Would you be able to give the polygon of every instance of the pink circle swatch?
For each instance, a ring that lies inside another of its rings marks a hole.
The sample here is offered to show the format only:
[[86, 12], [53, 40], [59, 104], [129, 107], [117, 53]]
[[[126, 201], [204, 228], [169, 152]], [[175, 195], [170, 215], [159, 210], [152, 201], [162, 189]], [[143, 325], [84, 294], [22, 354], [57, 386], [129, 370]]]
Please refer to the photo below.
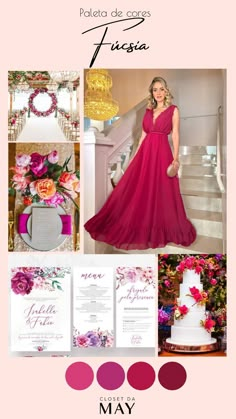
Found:
[[115, 362], [106, 362], [100, 366], [97, 372], [97, 380], [99, 385], [103, 388], [107, 390], [114, 390], [119, 388], [123, 383], [125, 379], [125, 373], [121, 365]]
[[151, 387], [153, 384], [155, 380], [155, 372], [152, 366], [149, 364], [145, 362], [137, 362], [130, 366], [130, 367], [127, 373], [127, 379], [129, 383], [134, 389], [139, 390], [145, 390]]
[[187, 378], [187, 374], [185, 368], [180, 364], [176, 362], [168, 362], [161, 367], [159, 371], [158, 378], [160, 383], [165, 389], [170, 390], [176, 390], [182, 387], [185, 383]]
[[76, 390], [83, 390], [89, 387], [92, 383], [94, 379], [94, 374], [92, 369], [87, 363], [81, 362], [76, 362], [72, 364], [67, 368], [65, 376], [67, 384], [72, 388]]

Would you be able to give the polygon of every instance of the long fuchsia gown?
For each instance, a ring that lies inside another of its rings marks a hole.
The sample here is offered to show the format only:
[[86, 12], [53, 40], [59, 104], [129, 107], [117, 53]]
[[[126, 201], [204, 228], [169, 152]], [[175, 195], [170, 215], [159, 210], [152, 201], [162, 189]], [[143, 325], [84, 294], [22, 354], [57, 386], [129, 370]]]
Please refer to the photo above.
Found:
[[133, 250], [163, 247], [170, 243], [188, 246], [196, 239], [196, 233], [195, 228], [187, 218], [179, 188], [179, 180], [177, 176], [171, 178], [166, 175], [167, 168], [173, 160], [171, 149], [168, 140], [168, 136], [172, 129], [172, 117], [176, 105], [171, 105], [153, 121], [153, 110], [147, 109], [143, 119], [143, 129], [146, 135], [138, 151], [119, 182], [99, 212], [85, 224], [85, 228], [90, 234], [93, 239], [107, 243], [121, 249]]

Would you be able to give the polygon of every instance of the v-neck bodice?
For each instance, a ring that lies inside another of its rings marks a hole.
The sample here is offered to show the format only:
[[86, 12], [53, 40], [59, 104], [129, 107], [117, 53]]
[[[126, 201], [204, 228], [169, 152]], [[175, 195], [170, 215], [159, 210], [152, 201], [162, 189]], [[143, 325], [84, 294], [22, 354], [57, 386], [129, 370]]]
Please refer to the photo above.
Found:
[[146, 109], [146, 112], [144, 116], [143, 123], [143, 129], [147, 134], [151, 132], [157, 132], [169, 135], [172, 130], [172, 118], [174, 110], [176, 107], [175, 105], [171, 105], [163, 111], [154, 119], [153, 118], [154, 114], [153, 109]]

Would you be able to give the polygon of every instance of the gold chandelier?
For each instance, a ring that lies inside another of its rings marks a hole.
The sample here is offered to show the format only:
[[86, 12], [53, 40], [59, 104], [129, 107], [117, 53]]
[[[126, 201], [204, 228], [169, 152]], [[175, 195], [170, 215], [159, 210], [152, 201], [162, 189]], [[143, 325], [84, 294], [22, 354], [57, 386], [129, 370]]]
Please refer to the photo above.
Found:
[[90, 69], [86, 76], [86, 80], [88, 87], [85, 93], [84, 115], [88, 118], [95, 120], [104, 121], [109, 120], [117, 114], [119, 109], [118, 102], [113, 99], [110, 90], [112, 86], [112, 79], [107, 70], [103, 69]]

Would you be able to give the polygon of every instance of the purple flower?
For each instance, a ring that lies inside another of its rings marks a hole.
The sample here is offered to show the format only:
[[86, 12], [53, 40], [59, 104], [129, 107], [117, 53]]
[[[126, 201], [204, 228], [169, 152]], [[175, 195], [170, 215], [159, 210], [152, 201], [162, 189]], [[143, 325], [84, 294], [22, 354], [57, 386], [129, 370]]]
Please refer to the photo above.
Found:
[[100, 339], [94, 332], [90, 331], [86, 333], [86, 335], [89, 339], [89, 344], [87, 345], [94, 347], [99, 347], [101, 344]]
[[164, 324], [168, 322], [170, 318], [169, 314], [167, 313], [161, 308], [162, 309], [158, 309], [158, 323], [160, 324]]
[[44, 166], [44, 163], [46, 159], [46, 157], [41, 155], [38, 153], [32, 153], [31, 155], [31, 159], [30, 166], [31, 170], [36, 176], [40, 177], [47, 172], [48, 169], [47, 166]]
[[33, 287], [34, 283], [32, 279], [32, 275], [28, 273], [18, 272], [17, 272], [11, 280], [11, 287], [14, 293], [22, 295], [29, 294], [31, 291]]

